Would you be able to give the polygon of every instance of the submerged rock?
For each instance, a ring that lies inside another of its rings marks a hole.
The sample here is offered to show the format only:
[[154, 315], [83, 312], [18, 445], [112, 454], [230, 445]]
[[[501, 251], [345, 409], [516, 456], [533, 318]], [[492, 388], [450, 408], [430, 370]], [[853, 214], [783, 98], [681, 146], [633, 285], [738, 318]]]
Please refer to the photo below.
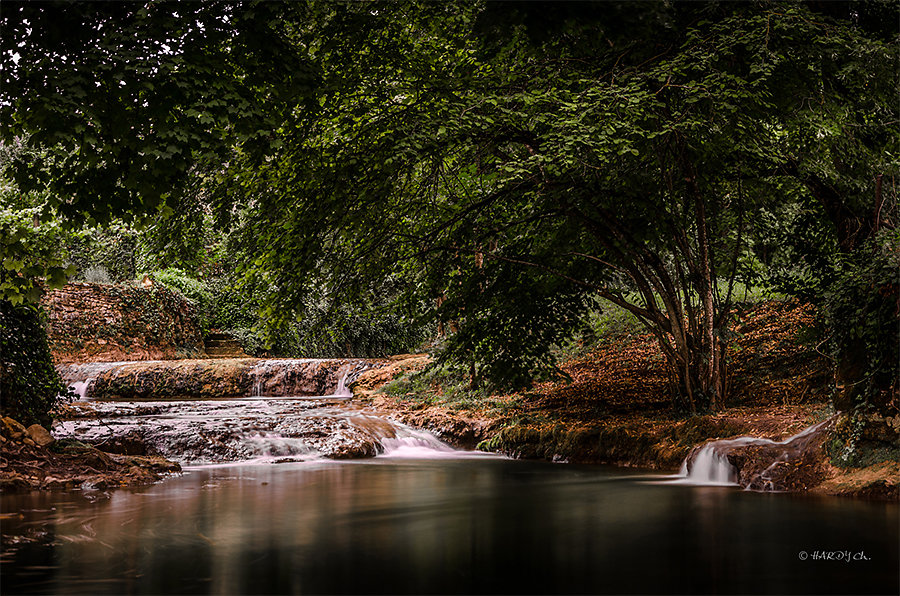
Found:
[[303, 460], [320, 458], [343, 459], [373, 457], [385, 451], [385, 441], [396, 439], [410, 430], [338, 399], [260, 399], [156, 402], [150, 409], [147, 405], [128, 402], [92, 401], [92, 415], [59, 422], [55, 428], [57, 435], [92, 445], [104, 451], [127, 455], [158, 455], [187, 464], [210, 464], [240, 461], [284, 459]]

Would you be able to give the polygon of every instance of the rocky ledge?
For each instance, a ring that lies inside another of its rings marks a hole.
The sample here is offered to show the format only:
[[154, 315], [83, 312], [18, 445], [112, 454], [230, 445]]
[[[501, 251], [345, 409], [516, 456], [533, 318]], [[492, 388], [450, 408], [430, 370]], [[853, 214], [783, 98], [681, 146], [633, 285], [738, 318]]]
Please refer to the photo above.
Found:
[[85, 395], [94, 399], [200, 399], [260, 396], [313, 396], [334, 394], [344, 382], [349, 383], [363, 370], [382, 365], [382, 361], [354, 359], [272, 359], [239, 358], [235, 359], [202, 359], [61, 365], [59, 370], [63, 379], [71, 385], [86, 384]]
[[42, 489], [108, 488], [113, 487], [148, 484], [158, 481], [166, 474], [181, 472], [178, 464], [159, 457], [146, 457], [109, 454], [77, 441], [56, 441], [47, 430], [38, 425], [25, 427], [13, 419], [7, 417], [0, 420], [0, 492], [24, 491]]

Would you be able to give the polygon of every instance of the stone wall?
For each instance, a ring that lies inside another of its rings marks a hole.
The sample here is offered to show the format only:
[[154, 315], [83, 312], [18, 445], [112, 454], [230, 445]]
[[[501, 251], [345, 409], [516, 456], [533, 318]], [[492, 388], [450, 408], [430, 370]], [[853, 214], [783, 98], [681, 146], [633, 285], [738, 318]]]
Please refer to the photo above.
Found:
[[49, 318], [48, 335], [50, 347], [55, 359], [58, 363], [170, 359], [201, 354], [203, 349], [203, 336], [191, 304], [182, 297], [164, 288], [156, 286], [148, 288], [124, 285], [70, 283], [60, 289], [47, 292], [41, 302]]

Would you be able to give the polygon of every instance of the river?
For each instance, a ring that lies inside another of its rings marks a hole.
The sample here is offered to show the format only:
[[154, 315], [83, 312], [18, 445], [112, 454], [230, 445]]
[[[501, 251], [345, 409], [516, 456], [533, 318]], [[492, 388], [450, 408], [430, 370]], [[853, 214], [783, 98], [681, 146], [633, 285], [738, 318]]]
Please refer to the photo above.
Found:
[[412, 451], [368, 459], [338, 462], [325, 460], [188, 468], [182, 476], [140, 489], [2, 495], [3, 552], [0, 567], [3, 593], [108, 594], [495, 593], [718, 593], [827, 594], [898, 593], [898, 504], [779, 494], [752, 493], [726, 487], [695, 487], [669, 483], [641, 473], [603, 467], [517, 461], [462, 453], [434, 458]]
[[[432, 436], [353, 405], [343, 388], [348, 368], [311, 367], [342, 378], [319, 379], [321, 387], [337, 387], [329, 397], [261, 395], [273, 389], [257, 376], [244, 382], [245, 398], [140, 401], [87, 399], [75, 404], [85, 412], [57, 425], [53, 434], [108, 447], [162, 455], [183, 463], [185, 473], [148, 487], [105, 491], [86, 486], [78, 491], [0, 495], [3, 546], [0, 556], [0, 586], [3, 594], [203, 594], [610, 593], [897, 594], [900, 551], [898, 504], [822, 497], [746, 492], [732, 486], [697, 486], [635, 470], [511, 460], [494, 455], [455, 451]], [[86, 393], [92, 378], [107, 375], [120, 387], [119, 369], [136, 364], [78, 365], [70, 381]], [[281, 378], [312, 361], [268, 361], [251, 369]], [[134, 373], [125, 380], [142, 387], [149, 377]], [[728, 479], [718, 472], [703, 481]]]

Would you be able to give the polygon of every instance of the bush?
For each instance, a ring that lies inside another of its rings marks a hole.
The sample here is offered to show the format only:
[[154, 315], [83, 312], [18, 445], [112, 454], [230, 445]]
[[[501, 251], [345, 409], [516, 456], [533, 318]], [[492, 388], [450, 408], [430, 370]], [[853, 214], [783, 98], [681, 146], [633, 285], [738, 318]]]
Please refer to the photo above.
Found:
[[838, 363], [838, 382], [845, 388], [834, 404], [838, 409], [847, 410], [863, 406], [886, 412], [898, 406], [891, 406], [892, 395], [896, 392], [900, 366], [897, 356], [900, 351], [898, 327], [898, 311], [900, 307], [900, 231], [886, 230], [846, 258], [831, 291], [826, 294], [825, 311], [832, 334], [830, 349], [834, 358]]
[[81, 276], [85, 282], [99, 284], [111, 284], [112, 281], [106, 268], [98, 265], [93, 265], [84, 271]]
[[210, 290], [205, 283], [192, 277], [185, 271], [175, 268], [169, 268], [153, 272], [151, 276], [154, 280], [169, 289], [175, 291], [192, 303], [199, 320], [202, 331], [206, 334], [215, 324], [216, 314], [213, 310], [213, 298]]
[[51, 421], [50, 412], [57, 402], [59, 396], [65, 396], [68, 392], [53, 364], [41, 312], [38, 307], [31, 305], [15, 305], [5, 300], [0, 300], [0, 387], [0, 414], [14, 418], [26, 426], [36, 423], [49, 428]]

